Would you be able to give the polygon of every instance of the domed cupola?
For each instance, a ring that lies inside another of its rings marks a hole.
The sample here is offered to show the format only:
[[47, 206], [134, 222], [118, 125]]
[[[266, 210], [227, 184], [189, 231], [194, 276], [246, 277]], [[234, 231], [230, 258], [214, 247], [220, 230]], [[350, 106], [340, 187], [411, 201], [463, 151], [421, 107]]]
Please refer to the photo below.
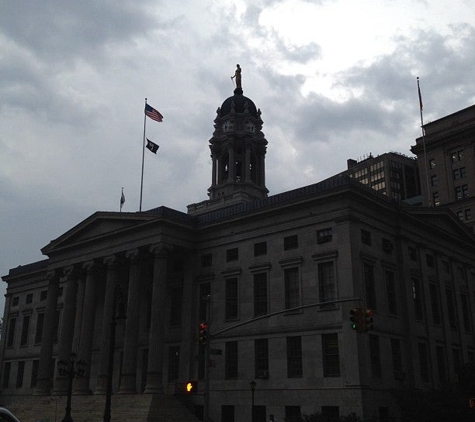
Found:
[[236, 87], [233, 96], [227, 98], [217, 110], [217, 115], [214, 121], [214, 130], [212, 138], [209, 140], [212, 160], [212, 183], [208, 190], [209, 200], [202, 203], [189, 206], [189, 213], [195, 214], [222, 207], [250, 201], [267, 197], [268, 191], [265, 185], [265, 158], [267, 141], [262, 130], [261, 110], [257, 109], [252, 100], [244, 96], [241, 81], [241, 69], [238, 64], [235, 74], [232, 78], [236, 80]]

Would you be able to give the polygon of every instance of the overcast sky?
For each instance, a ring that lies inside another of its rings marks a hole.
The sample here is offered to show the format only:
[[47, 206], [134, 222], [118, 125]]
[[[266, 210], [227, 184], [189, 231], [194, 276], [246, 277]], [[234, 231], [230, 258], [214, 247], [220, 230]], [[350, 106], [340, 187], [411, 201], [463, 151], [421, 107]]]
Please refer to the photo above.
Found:
[[0, 9], [0, 275], [7, 275], [10, 268], [44, 259], [40, 249], [96, 211], [118, 211], [122, 186], [126, 197], [123, 212], [138, 212], [141, 174], [144, 98], [165, 116], [162, 123], [147, 120], [147, 137], [161, 146], [157, 156], [146, 150], [143, 201], [143, 210], [163, 205], [186, 212], [186, 205], [207, 199], [207, 189], [211, 182], [210, 140], [217, 108], [234, 92], [231, 77], [238, 62], [241, 66], [244, 95], [252, 99], [261, 110], [268, 147], [266, 159], [267, 185], [271, 195], [317, 182], [345, 169], [347, 160], [394, 151], [411, 156], [410, 148], [421, 133], [416, 77], [420, 76], [425, 123], [475, 104], [475, 10], [472, 0], [251, 0], [128, 1], [124, 0], [1, 0]]

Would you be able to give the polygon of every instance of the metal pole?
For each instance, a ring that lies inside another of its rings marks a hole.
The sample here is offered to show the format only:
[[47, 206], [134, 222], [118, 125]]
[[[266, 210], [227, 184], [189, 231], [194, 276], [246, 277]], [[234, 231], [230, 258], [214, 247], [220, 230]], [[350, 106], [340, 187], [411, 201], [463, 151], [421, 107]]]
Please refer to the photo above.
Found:
[[211, 336], [209, 316], [210, 312], [209, 306], [210, 298], [210, 294], [204, 299], [206, 302], [206, 310], [207, 336], [207, 340], [205, 346], [205, 363], [204, 374], [205, 382], [204, 397], [203, 420], [205, 422], [209, 422], [210, 391], [210, 381], [209, 377], [210, 373], [209, 369], [210, 365]]
[[62, 421], [63, 422], [73, 422], [73, 420], [71, 414], [71, 408], [72, 390], [72, 386], [75, 373], [74, 370], [74, 361], [70, 360], [69, 364], [68, 379], [68, 390], [66, 410], [65, 416]]
[[103, 421], [106, 422], [111, 422], [111, 401], [112, 391], [113, 369], [113, 365], [115, 342], [115, 334], [117, 322], [115, 316], [112, 316], [112, 320], [110, 324], [111, 330], [110, 334], [109, 353], [108, 372], [107, 376], [106, 399]]

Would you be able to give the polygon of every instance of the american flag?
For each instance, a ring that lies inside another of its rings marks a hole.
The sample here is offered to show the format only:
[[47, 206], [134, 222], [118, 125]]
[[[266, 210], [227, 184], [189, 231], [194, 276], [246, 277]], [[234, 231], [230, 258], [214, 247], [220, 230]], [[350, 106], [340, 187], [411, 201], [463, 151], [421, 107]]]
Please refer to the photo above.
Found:
[[148, 104], [146, 104], [145, 107], [145, 115], [154, 120], [158, 122], [162, 122], [163, 118], [163, 117], [160, 112], [159, 112]]

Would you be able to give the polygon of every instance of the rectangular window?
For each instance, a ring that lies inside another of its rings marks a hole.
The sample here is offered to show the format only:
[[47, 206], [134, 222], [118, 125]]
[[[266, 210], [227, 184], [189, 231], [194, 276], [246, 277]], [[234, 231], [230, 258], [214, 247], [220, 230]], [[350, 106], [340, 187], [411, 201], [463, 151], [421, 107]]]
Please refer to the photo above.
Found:
[[254, 255], [255, 257], [265, 255], [267, 254], [267, 242], [260, 242], [254, 244]]
[[408, 253], [410, 260], [416, 262], [417, 260], [417, 252], [416, 248], [410, 247], [408, 247]]
[[445, 274], [450, 274], [450, 265], [448, 261], [443, 260], [442, 263], [442, 267], [444, 275]]
[[255, 378], [267, 378], [268, 376], [269, 365], [268, 350], [268, 339], [259, 339], [254, 341], [255, 347]]
[[221, 408], [221, 421], [232, 422], [236, 421], [235, 420], [235, 413], [234, 409], [235, 409], [233, 405], [222, 405]]
[[465, 212], [465, 220], [471, 220], [471, 209], [466, 209]]
[[39, 365], [39, 360], [33, 360], [32, 364], [32, 368], [31, 379], [30, 388], [34, 388], [37, 386], [37, 382]]
[[322, 334], [322, 349], [323, 369], [323, 373], [324, 377], [340, 377], [340, 367], [339, 352], [338, 333], [331, 333], [329, 334]]
[[29, 294], [27, 294], [26, 297], [26, 304], [31, 304], [33, 301], [33, 294], [31, 293]]
[[439, 380], [440, 383], [444, 383], [447, 381], [446, 364], [446, 360], [444, 348], [441, 346], [436, 346], [436, 355]]
[[461, 167], [461, 168], [453, 170], [453, 174], [454, 180], [459, 180], [457, 179], [465, 178], [467, 173], [466, 174], [466, 169], [465, 167]]
[[393, 370], [394, 378], [398, 380], [404, 379], [404, 375], [403, 371], [402, 360], [400, 340], [396, 339], [391, 339], [391, 346], [392, 356]]
[[203, 254], [201, 257], [201, 267], [208, 267], [212, 266], [212, 254], [210, 253], [206, 254]]
[[181, 286], [179, 287], [173, 287], [170, 292], [170, 327], [177, 327], [181, 325], [182, 304], [183, 290]]
[[361, 232], [361, 242], [366, 245], [371, 246], [372, 243], [371, 238], [371, 233], [368, 231], [362, 229]]
[[298, 235], [294, 235], [290, 236], [284, 237], [284, 250], [289, 250], [298, 248]]
[[469, 305], [468, 296], [465, 294], [461, 294], [462, 315], [464, 328], [466, 332], [471, 332], [471, 321]]
[[419, 343], [418, 346], [419, 357], [419, 361], [421, 380], [424, 382], [429, 382], [430, 380], [429, 375], [430, 377], [429, 364], [428, 347], [426, 343]]
[[20, 346], [26, 346], [28, 342], [28, 338], [30, 321], [30, 316], [28, 315], [23, 316], [22, 331], [21, 337]]
[[45, 314], [43, 313], [39, 313], [37, 316], [37, 321], [35, 339], [35, 344], [38, 344], [42, 342], [42, 338], [44, 322], [44, 318]]
[[19, 304], [19, 296], [15, 296], [14, 298], [13, 296], [12, 303], [12, 307], [18, 306]]
[[238, 379], [238, 342], [236, 341], [225, 342], [225, 379]]
[[302, 419], [300, 406], [285, 406], [285, 422], [300, 422]]
[[2, 382], [3, 389], [8, 389], [9, 385], [9, 381], [11, 369], [11, 362], [7, 362], [4, 364], [3, 377], [3, 384]]
[[458, 324], [457, 317], [457, 310], [455, 304], [454, 294], [453, 290], [449, 289], [446, 289], [445, 294], [446, 294], [446, 298], [448, 314], [448, 318], [450, 327], [454, 329], [457, 328]]
[[374, 266], [366, 263], [364, 263], [364, 276], [365, 288], [366, 304], [369, 309], [377, 310], [376, 303], [375, 283], [374, 272]]
[[433, 268], [435, 267], [435, 263], [433, 255], [429, 254], [426, 254], [426, 264], [429, 268]]
[[302, 357], [302, 344], [300, 335], [293, 337], [287, 337], [287, 378], [300, 378], [303, 376]]
[[415, 311], [416, 319], [421, 320], [425, 319], [424, 318], [424, 306], [421, 282], [421, 280], [415, 277], [411, 277], [412, 285], [412, 290], [414, 302]]
[[47, 290], [44, 290], [40, 292], [40, 301], [42, 301], [46, 300], [47, 296]]
[[11, 318], [9, 322], [8, 331], [8, 333], [6, 347], [13, 347], [14, 343], [16, 326], [16, 318]]
[[463, 159], [464, 155], [464, 151], [462, 150], [457, 150], [459, 151], [455, 151], [451, 152], [451, 161], [454, 162], [460, 161]]
[[429, 286], [429, 290], [431, 303], [432, 313], [432, 322], [435, 324], [441, 324], [442, 320], [441, 321], [441, 316], [440, 303], [438, 286], [434, 283], [430, 283]]
[[285, 309], [289, 309], [300, 306], [300, 289], [299, 272], [299, 268], [295, 267], [293, 268], [288, 268], [284, 270], [285, 288]]
[[455, 195], [457, 200], [460, 200], [469, 197], [469, 194], [468, 185], [464, 184], [466, 185], [463, 185], [455, 187]]
[[179, 367], [180, 351], [180, 347], [178, 346], [170, 346], [168, 350], [168, 381], [173, 381], [178, 380], [179, 376]]
[[23, 387], [24, 370], [25, 366], [25, 361], [19, 361], [18, 364], [17, 372], [16, 387], [18, 389]]
[[320, 302], [325, 302], [332, 301], [336, 299], [336, 291], [334, 272], [334, 264], [335, 263], [331, 262], [318, 263], [318, 270], [319, 292], [319, 298]]
[[431, 181], [431, 186], [437, 186], [439, 184], [439, 180], [437, 175], [432, 175], [430, 179]]
[[237, 261], [239, 257], [239, 249], [237, 248], [231, 248], [226, 251], [226, 262], [228, 262]]
[[395, 278], [394, 272], [389, 270], [385, 270], [386, 288], [388, 307], [388, 312], [393, 315], [398, 315], [397, 302], [397, 298]]
[[235, 319], [238, 317], [238, 278], [231, 278], [230, 279], [226, 279], [225, 284], [225, 316], [226, 320]]
[[433, 202], [434, 206], [440, 206], [440, 196], [439, 192], [433, 192], [432, 197], [433, 195]]
[[208, 299], [211, 293], [211, 287], [210, 283], [203, 283], [199, 285], [199, 318], [200, 322], [204, 322], [208, 321], [209, 317], [208, 312]]
[[254, 281], [254, 317], [264, 315], [268, 313], [268, 304], [267, 281], [267, 273], [258, 273], [253, 275]]
[[369, 337], [370, 355], [371, 369], [371, 373], [373, 378], [381, 378], [381, 361], [379, 341], [379, 337], [375, 335], [370, 334]]
[[325, 243], [333, 241], [332, 240], [332, 228], [326, 228], [317, 231], [317, 244]]
[[429, 159], [429, 169], [431, 169], [431, 170], [436, 168], [436, 164], [435, 159]]

